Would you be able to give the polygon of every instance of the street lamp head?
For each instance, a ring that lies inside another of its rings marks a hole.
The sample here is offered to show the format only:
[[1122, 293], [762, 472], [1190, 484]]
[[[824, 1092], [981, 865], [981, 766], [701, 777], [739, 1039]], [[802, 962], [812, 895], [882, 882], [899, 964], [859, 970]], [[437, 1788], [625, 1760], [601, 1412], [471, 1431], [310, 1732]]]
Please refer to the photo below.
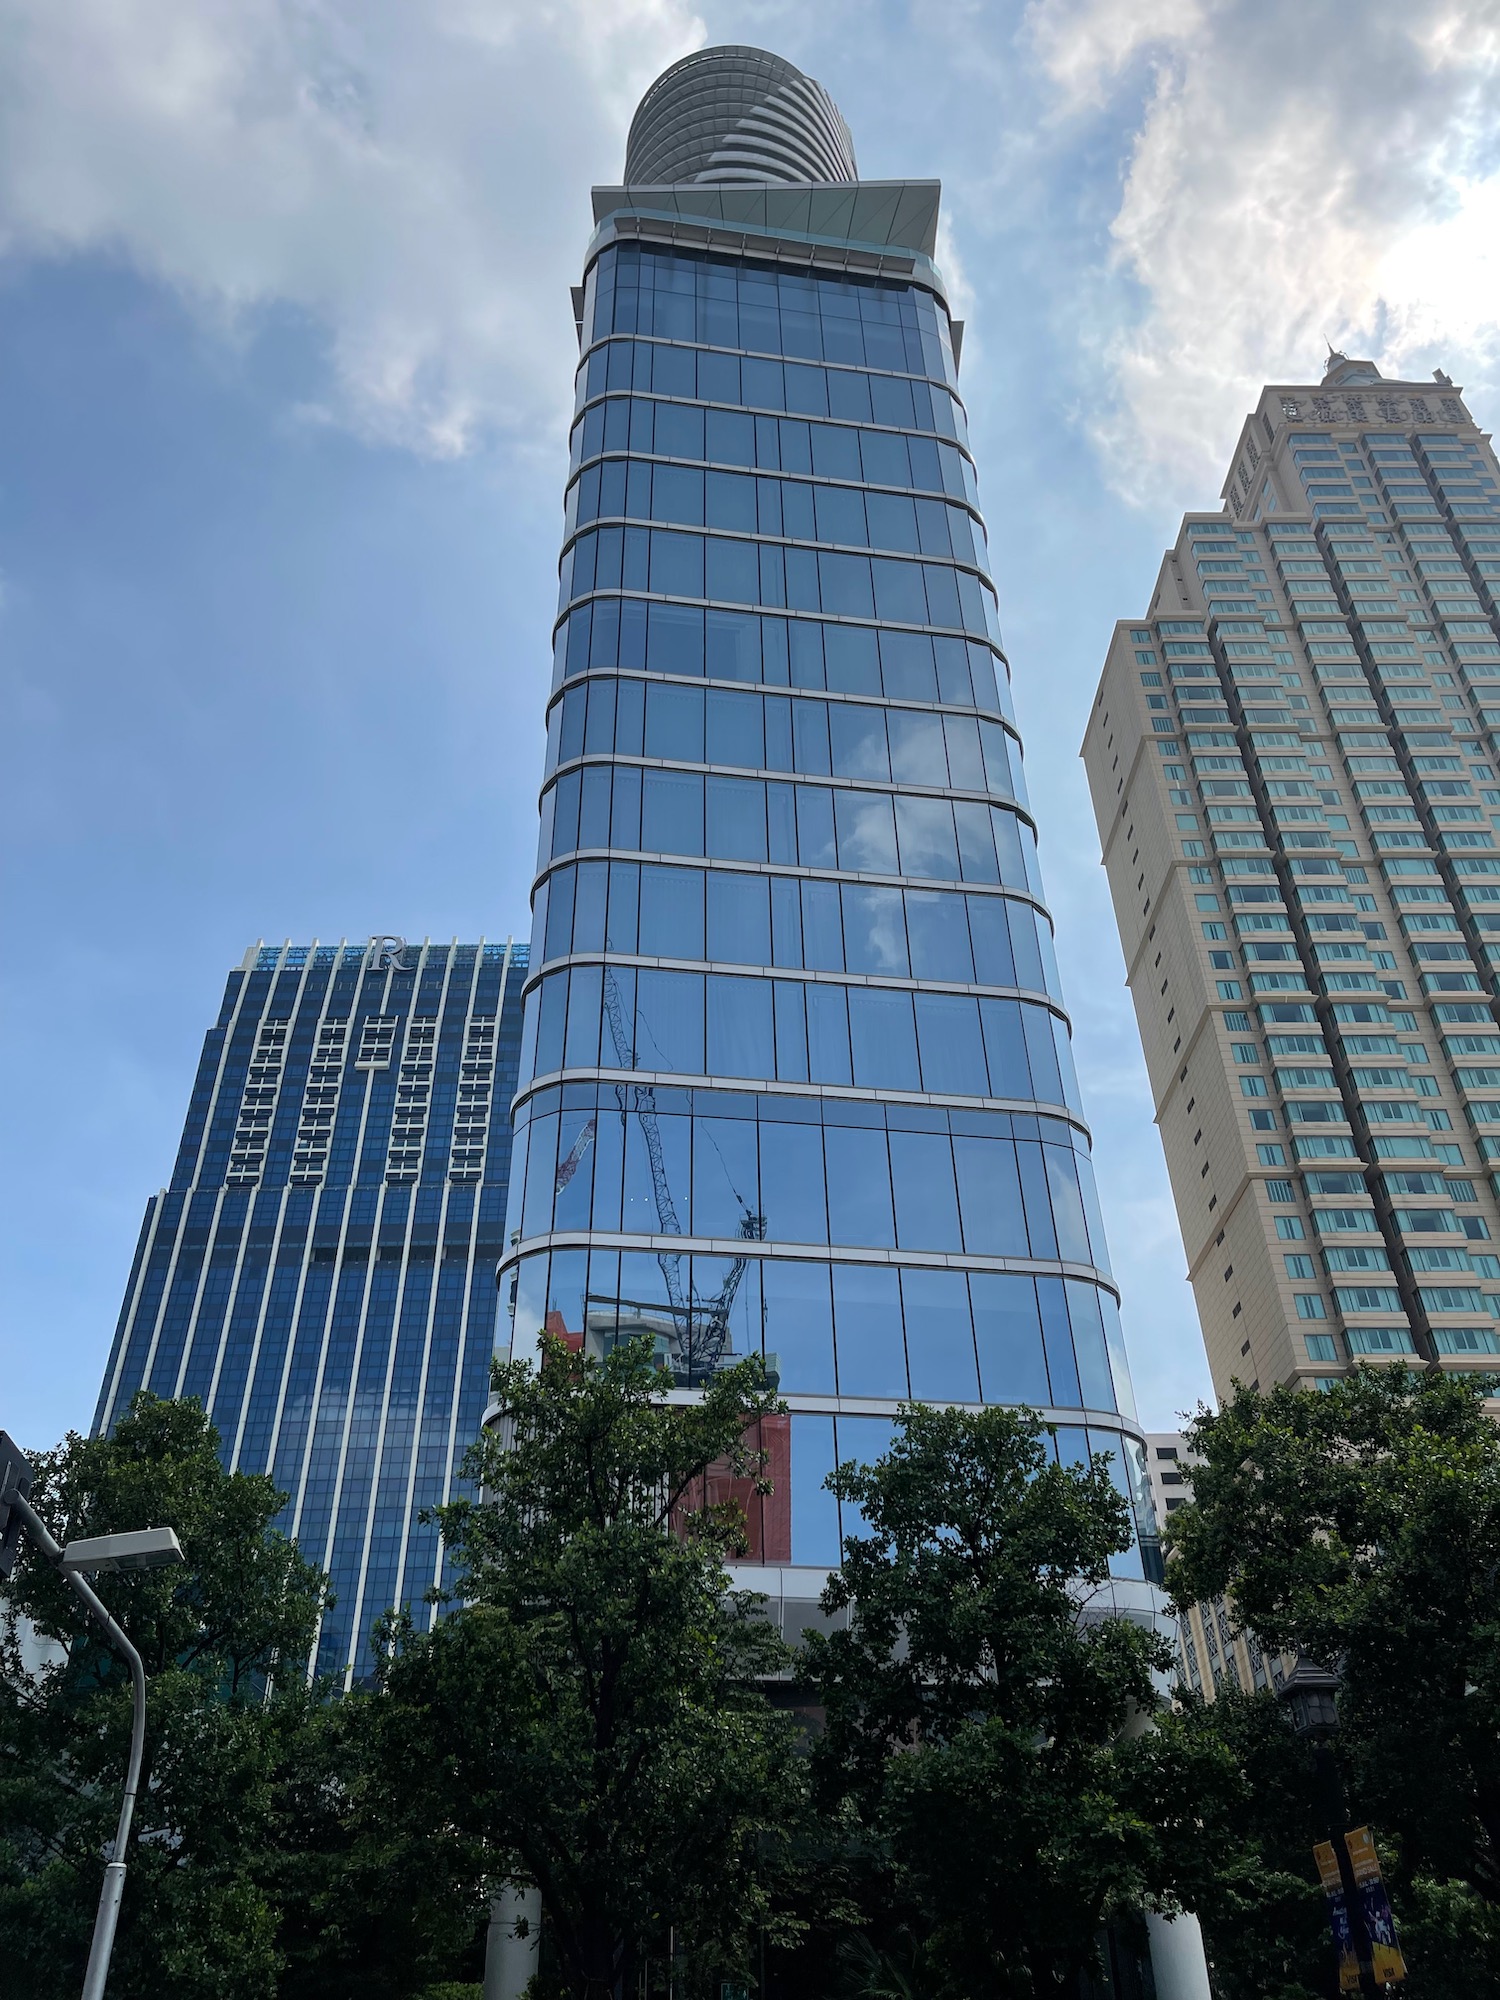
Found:
[[169, 1528], [153, 1528], [72, 1541], [67, 1544], [62, 1554], [61, 1567], [66, 1571], [107, 1572], [133, 1571], [182, 1564], [184, 1556], [174, 1531]]
[[1299, 1735], [1312, 1738], [1331, 1737], [1339, 1727], [1336, 1697], [1339, 1683], [1336, 1676], [1303, 1657], [1298, 1662], [1280, 1689], [1279, 1696], [1290, 1712], [1294, 1728]]

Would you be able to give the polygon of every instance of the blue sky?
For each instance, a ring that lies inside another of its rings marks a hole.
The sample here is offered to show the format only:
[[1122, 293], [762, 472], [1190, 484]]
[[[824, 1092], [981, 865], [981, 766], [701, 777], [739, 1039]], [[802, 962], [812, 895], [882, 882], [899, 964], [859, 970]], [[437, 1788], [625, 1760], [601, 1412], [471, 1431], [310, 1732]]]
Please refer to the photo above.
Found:
[[0, 0], [0, 808], [4, 831], [3, 1044], [9, 1075], [1, 1192], [0, 1424], [37, 1445], [89, 1420], [145, 1199], [168, 1175], [200, 1043], [230, 967], [255, 938], [525, 934], [574, 346], [568, 296], [589, 233], [588, 186], [618, 175], [630, 110], [655, 73], [694, 46], [737, 39], [778, 49], [829, 86], [850, 123], [865, 176], [940, 175], [946, 187], [941, 260], [968, 321], [963, 372], [1063, 967], [1144, 1417], [1161, 1426], [1209, 1390], [1076, 748], [1112, 621], [1140, 611], [1183, 508], [1212, 505], [1238, 421], [1263, 381], [1309, 379], [1328, 339], [1409, 373], [1447, 367], [1481, 417], [1499, 408], [1500, 8], [1493, 0], [1018, 0], [684, 6], [676, 0], [429, 0]]

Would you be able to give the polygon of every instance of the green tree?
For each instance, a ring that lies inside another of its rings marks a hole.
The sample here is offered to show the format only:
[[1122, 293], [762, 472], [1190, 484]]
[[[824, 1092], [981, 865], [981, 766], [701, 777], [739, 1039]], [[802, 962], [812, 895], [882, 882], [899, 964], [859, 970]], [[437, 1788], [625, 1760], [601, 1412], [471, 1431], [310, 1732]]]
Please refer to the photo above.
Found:
[[[146, 1755], [110, 1985], [111, 1996], [182, 2000], [400, 2000], [474, 1960], [482, 1908], [432, 1867], [415, 1867], [403, 1829], [390, 1827], [363, 1780], [364, 1699], [336, 1702], [306, 1680], [306, 1662], [325, 1594], [325, 1578], [269, 1526], [285, 1500], [269, 1479], [224, 1472], [216, 1433], [198, 1405], [140, 1395], [109, 1438], [72, 1437], [38, 1459], [33, 1502], [59, 1540], [163, 1523], [176, 1529], [186, 1557], [182, 1568], [97, 1578], [98, 1591], [143, 1654], [148, 1680]], [[24, 1543], [2, 1607], [11, 1614], [0, 1656], [0, 1997], [10, 2000], [74, 1996], [82, 1982], [105, 1853], [116, 1826], [132, 1706], [125, 1667], [85, 1621], [67, 1584]], [[16, 1615], [67, 1648], [66, 1657], [36, 1673], [23, 1670]]]
[[1412, 1995], [1492, 1990], [1500, 1915], [1500, 1433], [1484, 1408], [1484, 1380], [1457, 1374], [1363, 1367], [1324, 1394], [1241, 1389], [1221, 1413], [1200, 1415], [1189, 1435], [1203, 1462], [1193, 1472], [1193, 1503], [1173, 1514], [1168, 1583], [1179, 1603], [1223, 1593], [1265, 1645], [1303, 1654], [1340, 1674], [1340, 1752], [1354, 1818], [1374, 1825], [1413, 1963]]
[[1056, 1464], [1036, 1414], [999, 1408], [968, 1412], [908, 1405], [889, 1453], [872, 1467], [841, 1466], [832, 1481], [846, 1509], [859, 1508], [869, 1532], [845, 1537], [843, 1563], [823, 1594], [825, 1611], [849, 1615], [846, 1628], [808, 1637], [807, 1670], [826, 1708], [826, 1728], [814, 1754], [821, 1807], [853, 1806], [869, 1858], [865, 1892], [870, 1941], [883, 1953], [884, 1979], [860, 1990], [916, 1992], [967, 2000], [1073, 1991], [1107, 1921], [1138, 1926], [1140, 1910], [1192, 1904], [1208, 1875], [1197, 1827], [1207, 1796], [1233, 1789], [1233, 1773], [1219, 1745], [1180, 1732], [1164, 1736], [1142, 1726], [1160, 1705], [1154, 1681], [1169, 1657], [1159, 1636], [1107, 1611], [1110, 1558], [1131, 1545], [1128, 1509], [1100, 1458], [1087, 1467]]
[[[265, 1532], [282, 1499], [269, 1480], [224, 1474], [214, 1433], [198, 1406], [141, 1395], [110, 1438], [71, 1437], [37, 1459], [33, 1502], [59, 1540], [163, 1523], [176, 1528], [187, 1561], [182, 1569], [97, 1577], [97, 1591], [140, 1649], [149, 1681], [146, 1751], [111, 1983], [112, 1993], [250, 1996], [273, 1993], [279, 1962], [276, 1912], [245, 1860], [246, 1842], [266, 1816], [278, 1768], [302, 1730], [309, 1704], [302, 1671], [322, 1603], [324, 1580], [285, 1540]], [[66, 1583], [23, 1540], [7, 1607], [69, 1650], [62, 1661], [27, 1675], [11, 1628], [0, 1670], [0, 1994], [38, 1996], [78, 1991], [107, 1847], [113, 1836], [130, 1730], [131, 1698], [125, 1666], [82, 1617]], [[283, 1661], [294, 1665], [283, 1690], [267, 1702], [266, 1679]]]
[[787, 1657], [754, 1598], [731, 1590], [723, 1561], [744, 1543], [743, 1509], [708, 1499], [710, 1470], [759, 1483], [756, 1424], [776, 1408], [755, 1362], [718, 1374], [698, 1401], [678, 1402], [642, 1340], [598, 1360], [544, 1338], [540, 1367], [497, 1365], [498, 1428], [471, 1452], [466, 1470], [482, 1495], [440, 1510], [445, 1539], [462, 1571], [462, 1603], [425, 1636], [400, 1620], [389, 1630], [372, 1750], [389, 1811], [475, 1884], [517, 1879], [537, 1885], [555, 1978], [577, 1996], [621, 1992], [645, 1956], [660, 1961], [672, 1947], [687, 1983], [748, 1974], [756, 1932], [776, 1923], [773, 1890], [803, 1798], [791, 1722], [768, 1703], [761, 1684]]

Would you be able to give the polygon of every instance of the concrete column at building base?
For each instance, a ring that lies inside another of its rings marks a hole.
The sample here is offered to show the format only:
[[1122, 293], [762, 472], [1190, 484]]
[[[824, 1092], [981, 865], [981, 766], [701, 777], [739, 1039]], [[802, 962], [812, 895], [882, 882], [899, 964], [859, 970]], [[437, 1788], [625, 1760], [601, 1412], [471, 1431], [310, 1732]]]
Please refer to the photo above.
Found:
[[[536, 1888], [506, 1884], [492, 1900], [486, 1947], [482, 2000], [519, 2000], [536, 1971], [540, 1932], [540, 1899]], [[524, 1924], [524, 1935], [517, 1931]]]
[[1211, 1991], [1199, 1921], [1193, 1913], [1186, 1912], [1170, 1919], [1156, 1913], [1147, 1913], [1147, 1921], [1151, 1962], [1158, 2000], [1211, 2000]]

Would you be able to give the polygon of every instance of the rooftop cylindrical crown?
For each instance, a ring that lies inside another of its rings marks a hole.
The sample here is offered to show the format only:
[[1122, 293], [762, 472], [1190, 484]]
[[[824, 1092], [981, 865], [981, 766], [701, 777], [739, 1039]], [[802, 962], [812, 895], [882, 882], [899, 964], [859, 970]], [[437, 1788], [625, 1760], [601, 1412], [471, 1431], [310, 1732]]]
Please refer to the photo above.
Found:
[[726, 46], [695, 52], [669, 68], [648, 90], [634, 115], [627, 143], [625, 183], [634, 186], [693, 182], [754, 184], [855, 181], [858, 177], [850, 131], [826, 89], [779, 56], [750, 47]]

